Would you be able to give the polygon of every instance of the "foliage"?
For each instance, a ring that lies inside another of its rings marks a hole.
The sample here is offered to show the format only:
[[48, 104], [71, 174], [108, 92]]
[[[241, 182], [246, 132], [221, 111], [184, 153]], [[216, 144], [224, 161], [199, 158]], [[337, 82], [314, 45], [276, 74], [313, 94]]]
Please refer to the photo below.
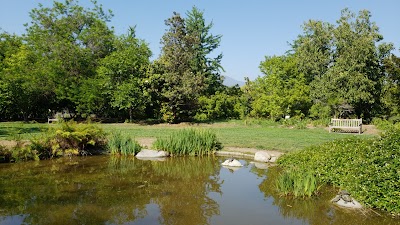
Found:
[[192, 10], [187, 13], [187, 19], [181, 17], [179, 13], [174, 12], [173, 16], [164, 22], [168, 28], [161, 41], [162, 47], [162, 51], [159, 59], [155, 62], [157, 66], [155, 72], [152, 76], [160, 77], [159, 85], [161, 85], [161, 112], [163, 120], [170, 123], [174, 123], [184, 121], [191, 121], [196, 114], [198, 107], [198, 98], [202, 95], [211, 95], [222, 86], [222, 81], [219, 74], [221, 67], [220, 62], [223, 55], [218, 55], [215, 59], [209, 58], [209, 54], [213, 52], [219, 45], [221, 37], [220, 35], [215, 36], [209, 33], [213, 23], [206, 25], [203, 15], [195, 6]]
[[254, 82], [250, 82], [246, 85], [248, 89], [248, 93], [252, 98], [250, 115], [255, 117], [270, 118], [268, 119], [278, 120], [286, 115], [295, 116], [303, 115], [307, 114], [310, 105], [309, 92], [309, 88], [306, 84], [306, 81], [303, 74], [300, 73], [297, 69], [296, 58], [288, 56], [289, 57], [266, 57], [265, 61], [261, 62], [260, 67], [265, 76], [257, 78]]
[[40, 158], [49, 158], [61, 156], [84, 155], [99, 153], [105, 148], [105, 134], [102, 129], [94, 124], [84, 124], [71, 121], [59, 123], [56, 128], [50, 130], [42, 137], [32, 140], [31, 143], [30, 148], [40, 153]]
[[89, 111], [84, 109], [81, 100], [85, 100], [89, 97], [83, 94], [91, 94], [81, 90], [87, 81], [94, 77], [100, 59], [109, 54], [112, 50], [113, 30], [107, 27], [107, 23], [112, 16], [111, 12], [106, 13], [99, 4], [93, 1], [93, 8], [85, 8], [79, 5], [77, 0], [66, 0], [64, 3], [55, 1], [52, 7], [45, 7], [40, 4], [38, 8], [33, 9], [30, 14], [32, 20], [27, 30], [26, 40], [33, 52], [37, 55], [38, 59], [37, 64], [41, 71], [37, 71], [47, 80], [42, 84], [49, 85], [52, 94], [56, 96], [56, 105], [61, 108], [67, 109], [72, 112], [76, 112], [78, 104], [81, 106], [80, 110]]
[[149, 63], [150, 65], [149, 58], [151, 56], [151, 52], [147, 44], [142, 40], [136, 38], [134, 28], [130, 28], [129, 33], [118, 38], [114, 41], [115, 51], [101, 60], [100, 65], [97, 71], [100, 79], [105, 87], [104, 91], [110, 99], [110, 103], [112, 107], [128, 112], [130, 121], [132, 121], [134, 116], [141, 115], [143, 112], [145, 107], [149, 100], [149, 98], [144, 86], [146, 73]]
[[312, 171], [298, 171], [293, 169], [289, 169], [282, 172], [276, 181], [276, 186], [279, 191], [284, 195], [292, 195], [295, 197], [310, 197], [317, 194], [319, 187], [317, 178]]
[[140, 151], [141, 147], [139, 143], [127, 135], [120, 132], [113, 132], [108, 138], [107, 147], [111, 154], [126, 155], [134, 155]]
[[309, 147], [304, 150], [285, 155], [278, 160], [279, 164], [287, 169], [294, 169], [298, 171], [313, 171], [322, 184], [331, 184], [347, 190], [358, 200], [367, 206], [384, 210], [396, 214], [400, 214], [400, 199], [398, 192], [400, 187], [398, 181], [400, 178], [398, 171], [400, 164], [400, 129], [395, 129], [386, 132], [381, 138], [367, 140], [355, 139], [339, 140], [327, 143], [317, 146]]
[[382, 92], [382, 102], [389, 116], [400, 116], [400, 107], [399, 109], [400, 101], [400, 88], [399, 84], [400, 80], [400, 57], [396, 56], [393, 54], [388, 57], [384, 58], [383, 63], [385, 68], [386, 73], [384, 79], [384, 84]]
[[[380, 95], [383, 73], [382, 61], [388, 54], [393, 47], [389, 44], [383, 44], [378, 46], [378, 42], [383, 39], [376, 24], [370, 20], [371, 16], [370, 12], [364, 10], [359, 12], [358, 16], [344, 8], [336, 26], [318, 21], [310, 21], [304, 24], [304, 34], [299, 36], [298, 40], [294, 41], [294, 54], [298, 57], [300, 69], [305, 75], [310, 85], [310, 95], [317, 107], [312, 108], [312, 116], [322, 118], [329, 116], [326, 110], [330, 110], [330, 114], [337, 117], [341, 116], [339, 110], [339, 106], [348, 104], [354, 108], [354, 112], [357, 116], [366, 119], [371, 118], [372, 115], [379, 113]], [[323, 116], [318, 116], [317, 112], [321, 112]]]
[[222, 35], [214, 35], [209, 33], [213, 26], [213, 23], [206, 24], [204, 16], [204, 13], [194, 6], [193, 6], [191, 10], [186, 13], [187, 18], [185, 19], [185, 23], [188, 36], [192, 39], [191, 48], [193, 52], [193, 56], [190, 63], [192, 72], [196, 74], [197, 73], [204, 75], [206, 88], [204, 95], [212, 95], [222, 87], [222, 80], [220, 74], [219, 75], [220, 70], [223, 70], [221, 63], [223, 55], [219, 53], [215, 58], [211, 58], [209, 55], [220, 46]]
[[239, 109], [239, 101], [238, 96], [232, 95], [234, 96], [228, 94], [224, 92], [217, 92], [213, 95], [209, 96], [202, 96], [198, 99], [200, 107], [195, 117], [194, 118], [199, 121], [206, 121], [222, 119], [238, 119], [240, 115]]
[[171, 134], [168, 138], [158, 138], [153, 145], [153, 148], [166, 151], [173, 155], [179, 156], [184, 155], [190, 155], [195, 156], [208, 155], [213, 154], [213, 152], [222, 149], [221, 143], [217, 139], [215, 133], [209, 130], [201, 129], [184, 129], [175, 132]]

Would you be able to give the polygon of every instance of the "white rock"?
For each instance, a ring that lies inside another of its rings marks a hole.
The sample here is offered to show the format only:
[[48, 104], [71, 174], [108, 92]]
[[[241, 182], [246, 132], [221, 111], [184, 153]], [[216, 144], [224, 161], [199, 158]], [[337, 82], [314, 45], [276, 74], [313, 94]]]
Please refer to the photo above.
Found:
[[159, 151], [153, 150], [143, 149], [135, 156], [138, 158], [155, 158], [168, 157], [169, 155], [169, 153], [165, 151]]
[[254, 159], [255, 161], [264, 162], [269, 162], [271, 158], [271, 155], [264, 151], [259, 151], [255, 153]]
[[334, 203], [339, 206], [349, 208], [357, 209], [361, 209], [362, 207], [362, 205], [357, 201], [353, 199], [353, 201], [351, 202], [347, 202], [342, 199], [338, 200], [340, 201], [334, 202]]
[[243, 166], [238, 160], [234, 159], [227, 159], [229, 160], [225, 160], [222, 164], [223, 166], [236, 167], [241, 167]]

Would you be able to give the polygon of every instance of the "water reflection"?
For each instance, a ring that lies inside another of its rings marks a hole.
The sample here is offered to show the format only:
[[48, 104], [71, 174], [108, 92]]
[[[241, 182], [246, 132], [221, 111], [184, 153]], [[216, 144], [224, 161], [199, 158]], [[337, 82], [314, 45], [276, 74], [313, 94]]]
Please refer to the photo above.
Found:
[[334, 207], [327, 201], [337, 192], [333, 190], [324, 190], [325, 195], [309, 200], [296, 200], [280, 197], [275, 189], [275, 180], [278, 173], [275, 167], [264, 169], [257, 169], [254, 165], [242, 160], [243, 167], [235, 171], [219, 166], [224, 159], [209, 157], [187, 157], [167, 159], [163, 161], [144, 161], [127, 157], [96, 156], [89, 157], [9, 164], [0, 164], [0, 224], [166, 224], [312, 224], [399, 224], [398, 220], [394, 219], [389, 216], [379, 216], [370, 213], [366, 215]]
[[186, 224], [189, 220], [196, 224], [206, 224], [208, 217], [218, 213], [218, 204], [207, 196], [208, 191], [218, 191], [218, 165], [215, 160], [204, 158], [181, 158], [169, 160], [164, 162], [150, 161], [143, 161], [131, 158], [89, 157], [88, 158], [60, 159], [51, 161], [33, 162], [14, 164], [0, 165], [0, 177], [2, 181], [0, 185], [0, 223], [20, 224], [21, 220], [28, 224], [119, 224], [136, 221], [140, 223], [146, 221], [148, 222], [150, 217], [159, 214], [152, 223], [171, 224]]

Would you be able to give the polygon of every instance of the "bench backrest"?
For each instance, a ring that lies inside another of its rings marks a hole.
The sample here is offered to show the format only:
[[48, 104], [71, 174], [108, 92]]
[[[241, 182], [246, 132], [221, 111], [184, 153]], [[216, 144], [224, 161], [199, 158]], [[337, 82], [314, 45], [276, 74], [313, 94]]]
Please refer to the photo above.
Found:
[[331, 119], [331, 123], [333, 126], [344, 127], [356, 127], [360, 126], [361, 123], [362, 125], [362, 119]]

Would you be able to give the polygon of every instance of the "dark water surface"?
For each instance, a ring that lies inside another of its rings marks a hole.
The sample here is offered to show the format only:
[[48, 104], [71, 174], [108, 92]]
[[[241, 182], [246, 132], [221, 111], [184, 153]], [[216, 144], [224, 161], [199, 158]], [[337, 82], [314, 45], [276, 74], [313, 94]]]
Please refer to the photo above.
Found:
[[180, 224], [184, 225], [199, 224], [247, 224], [251, 225], [264, 224], [376, 224], [400, 224], [400, 220], [381, 213], [346, 210], [334, 206], [328, 202], [335, 194], [334, 190], [323, 190], [321, 196], [308, 200], [295, 200], [279, 197], [275, 190], [276, 168], [259, 169], [245, 160], [240, 160], [245, 166], [235, 171], [220, 166], [223, 158], [206, 157], [172, 158], [165, 161], [143, 161], [132, 158], [116, 158], [108, 156], [94, 156], [68, 159], [68, 158], [53, 160], [12, 164], [0, 164], [0, 224], [148, 224]]

